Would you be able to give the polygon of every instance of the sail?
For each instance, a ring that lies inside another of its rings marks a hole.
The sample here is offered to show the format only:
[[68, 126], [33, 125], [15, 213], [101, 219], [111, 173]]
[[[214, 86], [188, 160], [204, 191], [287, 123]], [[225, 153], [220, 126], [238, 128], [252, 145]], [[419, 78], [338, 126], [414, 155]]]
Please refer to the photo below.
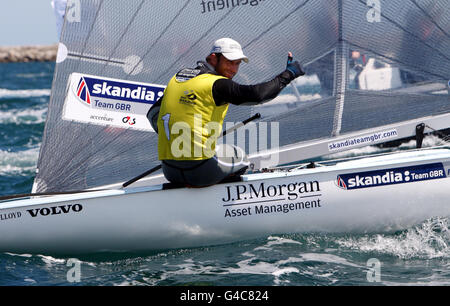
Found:
[[[233, 123], [243, 120], [258, 112], [263, 115], [259, 127], [269, 126], [267, 136], [274, 150], [283, 151], [285, 147], [322, 140], [331, 141], [344, 135], [370, 131], [419, 118], [444, 116], [450, 112], [450, 98], [448, 90], [450, 75], [450, 16], [446, 0], [370, 0], [214, 0], [192, 1], [131, 0], [126, 2], [118, 0], [81, 0], [72, 2], [67, 7], [42, 145], [38, 162], [34, 188], [36, 192], [77, 190], [125, 181], [158, 164], [156, 135], [147, 125], [136, 128], [128, 118], [141, 116], [152, 104], [172, 76], [182, 68], [191, 67], [207, 56], [214, 41], [222, 37], [230, 37], [240, 42], [250, 62], [242, 65], [234, 81], [243, 84], [252, 84], [268, 80], [285, 69], [287, 52], [291, 51], [303, 65], [307, 74], [297, 79], [272, 101], [260, 106], [236, 107], [232, 104], [224, 121]], [[308, 156], [330, 154], [330, 146], [326, 145], [305, 156], [299, 153], [278, 159], [272, 164], [280, 164]], [[127, 114], [123, 101], [133, 99], [133, 93], [137, 98], [133, 101], [140, 113]], [[110, 97], [111, 104], [95, 104], [95, 94]], [[262, 149], [250, 146], [248, 139], [240, 140], [248, 154]], [[89, 117], [74, 106], [75, 100], [91, 113]], [[104, 85], [90, 88], [88, 83], [93, 79]], [[117, 91], [114, 97], [114, 84], [128, 92]], [[393, 129], [391, 138], [400, 136], [399, 131]]]
[[[332, 49], [332, 55], [310, 62], [306, 67], [309, 74], [317, 75], [327, 90], [320, 99], [269, 119], [280, 122], [280, 148], [276, 150], [278, 156], [275, 162], [284, 163], [319, 156], [414, 135], [416, 125], [423, 122], [437, 129], [449, 128], [450, 94], [449, 86], [450, 72], [450, 16], [445, 1], [412, 1], [336, 1], [336, 21], [339, 25], [337, 34], [338, 38]], [[255, 154], [252, 159], [256, 164], [274, 154], [274, 150]], [[264, 165], [274, 166], [269, 162]]]

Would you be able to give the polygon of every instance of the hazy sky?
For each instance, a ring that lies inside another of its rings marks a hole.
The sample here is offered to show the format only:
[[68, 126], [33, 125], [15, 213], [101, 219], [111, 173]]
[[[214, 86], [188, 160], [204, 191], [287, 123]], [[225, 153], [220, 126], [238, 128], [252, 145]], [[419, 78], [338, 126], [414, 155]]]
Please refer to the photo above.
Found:
[[0, 10], [0, 46], [35, 45], [44, 45], [53, 44], [58, 42], [56, 26], [56, 21], [51, 4], [51, 0], [0, 0], [1, 5]]

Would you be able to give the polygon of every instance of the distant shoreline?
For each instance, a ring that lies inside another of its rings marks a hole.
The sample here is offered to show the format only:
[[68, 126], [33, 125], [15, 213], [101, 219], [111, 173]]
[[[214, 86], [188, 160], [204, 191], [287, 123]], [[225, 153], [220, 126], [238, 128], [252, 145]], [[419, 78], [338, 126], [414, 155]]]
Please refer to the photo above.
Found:
[[21, 62], [48, 62], [55, 61], [56, 59], [58, 44], [48, 45], [26, 46], [4, 46], [0, 47], [0, 63]]

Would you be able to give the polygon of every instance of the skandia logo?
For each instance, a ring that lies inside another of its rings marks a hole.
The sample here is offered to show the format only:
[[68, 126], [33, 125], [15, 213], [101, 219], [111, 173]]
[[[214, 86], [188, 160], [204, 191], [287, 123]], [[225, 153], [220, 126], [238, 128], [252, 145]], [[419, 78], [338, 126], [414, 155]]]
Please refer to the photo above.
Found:
[[343, 176], [338, 176], [338, 186], [343, 189], [350, 189], [368, 187], [375, 185], [379, 186], [380, 185], [384, 185], [406, 181], [406, 182], [410, 180], [409, 176], [405, 175], [405, 176], [401, 173], [395, 173], [392, 171], [388, 171], [374, 175], [355, 175], [355, 177], [347, 178], [341, 177]]
[[88, 104], [90, 104], [91, 103], [90, 96], [89, 92], [88, 87], [84, 78], [85, 77], [81, 77], [76, 90], [76, 94], [80, 99]]
[[95, 99], [108, 100], [115, 100], [127, 102], [135, 102], [139, 103], [152, 104], [157, 101], [160, 96], [162, 96], [164, 90], [164, 86], [131, 82], [84, 75], [76, 74], [75, 77], [79, 77], [79, 80], [75, 89], [76, 96], [86, 103], [91, 105], [91, 101]]
[[338, 176], [337, 179], [337, 183], [338, 187], [342, 188], [343, 189], [347, 189], [347, 185], [343, 179], [342, 180], [341, 176]]
[[404, 167], [398, 168], [379, 170], [365, 172], [346, 174], [341, 174], [337, 176], [336, 184], [339, 188], [347, 190], [380, 186], [405, 183], [444, 178], [446, 178], [446, 176], [442, 163], [433, 163], [435, 164], [430, 164]]

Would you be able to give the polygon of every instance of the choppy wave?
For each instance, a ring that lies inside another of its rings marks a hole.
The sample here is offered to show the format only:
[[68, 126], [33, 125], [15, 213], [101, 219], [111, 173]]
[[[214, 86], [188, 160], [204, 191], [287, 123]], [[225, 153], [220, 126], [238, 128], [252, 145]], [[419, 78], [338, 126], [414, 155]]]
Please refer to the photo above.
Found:
[[[300, 234], [270, 236], [264, 239], [219, 246], [163, 251], [156, 254], [135, 256], [125, 253], [122, 258], [114, 259], [114, 255], [104, 255], [99, 261], [93, 256], [79, 260], [81, 276], [81, 284], [88, 285], [256, 285], [260, 284], [285, 286], [302, 284], [311, 285], [370, 285], [368, 278], [369, 269], [368, 260], [375, 258], [381, 262], [381, 285], [441, 285], [450, 283], [447, 277], [450, 235], [448, 218], [435, 218], [402, 232], [379, 235], [341, 236], [314, 234]], [[6, 264], [13, 262], [18, 266], [33, 266], [34, 270], [43, 271], [24, 276], [23, 282], [34, 284], [44, 284], [48, 281], [45, 275], [52, 273], [51, 284], [68, 284], [67, 273], [72, 266], [67, 265], [69, 259], [42, 255], [19, 254], [3, 253], [2, 257]], [[425, 259], [432, 268], [422, 266]], [[399, 260], [403, 261], [407, 260], [408, 264], [399, 264]], [[407, 273], [405, 279], [398, 276]], [[24, 272], [16, 272], [23, 276]]]
[[[422, 147], [432, 147], [441, 145], [445, 144], [443, 140], [440, 138], [434, 135], [427, 135], [423, 140]], [[416, 142], [415, 140], [411, 140], [411, 141], [400, 144], [399, 149], [412, 149], [416, 148]]]
[[407, 230], [395, 235], [380, 234], [368, 236], [338, 239], [336, 242], [341, 246], [362, 252], [366, 252], [377, 253], [381, 255], [392, 255], [404, 259], [420, 258], [421, 259], [430, 259], [441, 258], [446, 259], [450, 258], [450, 224], [448, 218], [433, 218], [413, 228]]
[[46, 96], [50, 96], [51, 90], [49, 89], [33, 89], [13, 90], [0, 88], [0, 99], [15, 98], [26, 98], [35, 97]]
[[36, 167], [37, 162], [40, 148], [36, 147], [29, 148], [31, 149], [15, 152], [11, 152], [0, 150], [0, 175], [11, 174], [16, 174], [29, 173], [34, 171]]
[[[142, 262], [139, 264], [141, 271], [145, 270], [146, 278], [133, 272], [122, 275], [124, 279], [118, 285], [142, 285], [181, 284], [177, 281], [182, 278], [185, 284], [196, 284], [201, 283], [196, 279], [220, 279], [219, 283], [227, 285], [257, 285], [258, 281], [253, 284], [251, 279], [256, 279], [270, 285], [289, 285], [302, 283], [315, 284], [334, 284], [339, 282], [342, 275], [348, 268], [357, 271], [366, 271], [365, 264], [356, 263], [337, 254], [330, 254], [325, 251], [316, 253], [306, 251], [310, 246], [309, 242], [296, 240], [279, 236], [270, 236], [264, 241], [258, 241], [255, 247], [245, 251], [248, 243], [240, 244], [236, 246], [220, 246], [215, 248], [224, 249], [245, 250], [237, 254], [229, 254], [237, 261], [228, 261], [221, 258], [212, 259], [208, 256], [209, 260], [203, 260], [195, 256], [196, 250], [189, 250], [194, 253], [191, 257], [188, 251], [176, 255], [187, 256], [182, 262], [175, 263], [169, 262], [174, 253], [169, 253], [151, 259], [164, 267], [164, 272], [154, 271], [150, 268], [142, 269], [146, 264]], [[211, 249], [200, 249], [198, 252], [208, 253]], [[186, 283], [185, 279], [193, 280]]]
[[[310, 255], [305, 256], [287, 257], [281, 256], [277, 261], [272, 258], [266, 258], [267, 254], [274, 254], [286, 247], [302, 245], [301, 243], [292, 239], [275, 236], [269, 236], [262, 245], [258, 244], [255, 248], [243, 252], [238, 255], [233, 254], [233, 258], [242, 258], [235, 262], [229, 262], [224, 264], [223, 258], [212, 259], [205, 261], [195, 258], [189, 256], [189, 252], [196, 252], [197, 250], [169, 252], [163, 256], [152, 258], [153, 262], [158, 262], [164, 266], [164, 270], [160, 272], [152, 271], [150, 267], [145, 270], [146, 277], [139, 276], [133, 272], [123, 276], [124, 280], [119, 283], [119, 285], [154, 285], [178, 283], [178, 279], [184, 279], [184, 284], [199, 284], [198, 278], [208, 279], [209, 277], [232, 280], [239, 279], [241, 283], [232, 283], [229, 285], [240, 285], [251, 284], [251, 281], [243, 281], [246, 277], [263, 279], [273, 285], [287, 285], [291, 282], [288, 278], [293, 275], [303, 275], [308, 274], [308, 271], [303, 271], [297, 264], [312, 260]], [[180, 257], [188, 256], [181, 262], [176, 263], [168, 262], [164, 263], [164, 260], [174, 254], [181, 255]], [[200, 251], [208, 253], [209, 249], [201, 249]], [[141, 262], [140, 267], [142, 272], [142, 268], [146, 264]], [[224, 249], [228, 246], [219, 246], [218, 249]], [[191, 278], [192, 282], [186, 282], [186, 278]], [[345, 262], [345, 258], [340, 260], [336, 259], [336, 261]]]
[[37, 124], [44, 123], [46, 119], [47, 112], [47, 108], [32, 108], [30, 109], [20, 109], [4, 111], [0, 111], [0, 124], [6, 124], [11, 123], [18, 124]]
[[33, 79], [38, 78], [47, 77], [51, 77], [51, 74], [49, 73], [43, 72], [40, 72], [36, 73], [19, 73], [15, 74], [16, 77], [21, 78]]

